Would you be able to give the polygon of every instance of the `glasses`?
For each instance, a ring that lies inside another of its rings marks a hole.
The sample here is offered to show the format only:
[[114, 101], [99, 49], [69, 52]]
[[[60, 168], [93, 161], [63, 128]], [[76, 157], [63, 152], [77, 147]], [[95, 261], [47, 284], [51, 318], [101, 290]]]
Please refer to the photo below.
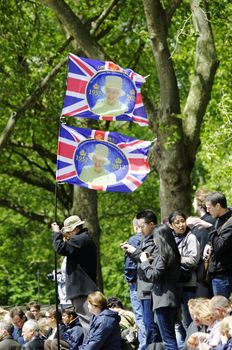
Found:
[[47, 315], [43, 316], [46, 318], [51, 318], [53, 316]]

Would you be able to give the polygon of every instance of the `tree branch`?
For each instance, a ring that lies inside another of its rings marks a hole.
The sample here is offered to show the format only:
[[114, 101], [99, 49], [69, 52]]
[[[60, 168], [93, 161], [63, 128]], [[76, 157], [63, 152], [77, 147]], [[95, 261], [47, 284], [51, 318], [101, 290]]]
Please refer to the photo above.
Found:
[[17, 122], [24, 114], [26, 110], [32, 106], [42, 94], [45, 90], [51, 81], [56, 75], [64, 64], [67, 62], [67, 58], [61, 60], [45, 78], [39, 83], [37, 87], [34, 91], [26, 100], [21, 107], [17, 108], [19, 109], [11, 113], [11, 115], [4, 130], [3, 131], [0, 137], [0, 149], [2, 149], [5, 145], [8, 139], [12, 133]]
[[[160, 0], [143, 0], [149, 35], [152, 45], [153, 54], [155, 58], [157, 74], [160, 86], [160, 97], [161, 109], [165, 111], [170, 111], [165, 115], [175, 114], [179, 114], [180, 112], [179, 92], [178, 90], [176, 77], [167, 42], [167, 38], [166, 15], [165, 11], [162, 6]], [[173, 124], [174, 118], [168, 119], [165, 123]]]
[[94, 35], [97, 31], [100, 26], [104, 21], [107, 17], [111, 11], [117, 4], [120, 0], [111, 0], [111, 1], [107, 7], [103, 10], [102, 14], [98, 17], [96, 21], [92, 23], [92, 28], [90, 32], [91, 35]]
[[[14, 153], [21, 157], [21, 158], [29, 164], [32, 168], [35, 167], [42, 171], [43, 172], [47, 172], [48, 170], [48, 169], [43, 167], [39, 164], [34, 161], [33, 161], [30, 159], [24, 154], [14, 149]], [[53, 174], [54, 176], [54, 171]]]
[[171, 23], [171, 20], [176, 10], [177, 9], [178, 9], [183, 1], [184, 0], [172, 0], [170, 5], [166, 10], [166, 21], [167, 27], [168, 29]]
[[[41, 188], [50, 192], [50, 193], [54, 193], [54, 183], [46, 178], [43, 173], [32, 172], [31, 170], [25, 171], [21, 171], [17, 170], [10, 168], [12, 169], [4, 169], [4, 174], [7, 174], [16, 178], [20, 180], [25, 183], [29, 184], [33, 186]], [[71, 195], [67, 194], [64, 188], [65, 187], [62, 187], [58, 194], [58, 198], [61, 203], [63, 204], [66, 209], [69, 209], [71, 205]]]
[[21, 215], [31, 220], [40, 222], [40, 223], [44, 224], [48, 224], [50, 221], [51, 220], [43, 215], [32, 212], [30, 212], [21, 206], [15, 203], [15, 202], [13, 203], [9, 201], [6, 199], [1, 199], [0, 197], [0, 206], [10, 209], [15, 211]]
[[37, 187], [42, 188], [48, 191], [53, 193], [54, 191], [54, 184], [53, 182], [46, 179], [45, 176], [43, 176], [40, 174], [34, 172], [34, 174], [33, 173], [31, 170], [25, 171], [21, 171], [17, 170], [10, 168], [12, 169], [4, 169], [4, 174], [6, 174], [6, 173], [11, 176], [15, 177], [29, 184]]
[[13, 149], [17, 148], [21, 148], [27, 150], [32, 150], [37, 152], [41, 157], [49, 159], [52, 163], [56, 164], [56, 159], [57, 155], [54, 153], [53, 153], [41, 145], [37, 143], [36, 142], [33, 137], [33, 145], [20, 142], [9, 142], [9, 146]]
[[72, 10], [64, 0], [39, 0], [44, 4], [51, 8], [67, 30], [72, 37], [74, 38], [78, 45], [83, 51], [87, 57], [97, 58], [100, 59], [104, 59], [104, 55], [102, 51], [86, 28], [86, 24], [82, 23], [80, 19]]
[[210, 98], [214, 78], [218, 65], [215, 46], [209, 20], [207, 16], [207, 9], [205, 1], [192, 0], [190, 1], [194, 27], [196, 35], [196, 52], [195, 71], [191, 83], [190, 89], [183, 113], [184, 115], [183, 125], [190, 158], [195, 159], [195, 156], [199, 142], [200, 127]]

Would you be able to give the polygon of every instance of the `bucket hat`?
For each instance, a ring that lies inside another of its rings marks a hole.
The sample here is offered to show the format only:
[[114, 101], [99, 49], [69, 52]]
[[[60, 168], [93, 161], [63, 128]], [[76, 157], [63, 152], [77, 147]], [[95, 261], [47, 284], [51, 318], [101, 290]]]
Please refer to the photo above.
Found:
[[74, 230], [76, 227], [81, 225], [85, 223], [85, 221], [81, 220], [79, 216], [75, 215], [73, 215], [64, 220], [64, 225], [62, 229], [61, 228], [62, 233], [66, 233]]

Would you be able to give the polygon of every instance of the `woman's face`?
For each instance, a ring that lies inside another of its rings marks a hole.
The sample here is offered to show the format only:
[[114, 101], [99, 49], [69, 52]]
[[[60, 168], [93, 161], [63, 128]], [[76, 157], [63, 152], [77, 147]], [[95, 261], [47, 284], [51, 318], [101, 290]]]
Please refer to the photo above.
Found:
[[196, 313], [194, 309], [189, 307], [189, 309], [190, 315], [192, 319], [197, 326], [200, 326], [201, 324], [198, 314]]
[[172, 224], [171, 225], [172, 229], [174, 230], [176, 234], [184, 234], [186, 231], [187, 227], [185, 218], [181, 216], [177, 215], [174, 219]]
[[101, 312], [101, 309], [98, 307], [94, 305], [93, 305], [89, 302], [87, 302], [87, 306], [90, 313], [90, 314], [97, 315]]

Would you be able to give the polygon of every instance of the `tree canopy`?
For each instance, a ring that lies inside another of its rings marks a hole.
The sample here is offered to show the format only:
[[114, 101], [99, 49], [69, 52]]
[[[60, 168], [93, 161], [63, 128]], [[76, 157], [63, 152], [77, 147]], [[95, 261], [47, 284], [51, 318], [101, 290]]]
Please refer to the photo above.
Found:
[[47, 303], [55, 301], [51, 283], [46, 281], [46, 276], [53, 268], [54, 255], [51, 242], [50, 224], [54, 219], [54, 199], [57, 138], [67, 72], [67, 57], [69, 52], [94, 59], [111, 60], [123, 67], [129, 67], [147, 78], [141, 91], [150, 123], [150, 128], [140, 127], [127, 123], [112, 123], [83, 121], [73, 118], [66, 120], [67, 124], [121, 132], [130, 136], [148, 140], [155, 140], [150, 156], [151, 172], [143, 185], [132, 194], [89, 192], [66, 184], [58, 185], [57, 215], [60, 224], [64, 217], [77, 210], [88, 219], [99, 248], [105, 294], [116, 294], [126, 301], [128, 297], [123, 278], [123, 256], [118, 244], [129, 237], [132, 229], [131, 222], [136, 212], [143, 208], [152, 208], [157, 212], [160, 220], [175, 208], [191, 211], [191, 197], [194, 190], [203, 185], [212, 190], [222, 190], [231, 202], [232, 192], [230, 185], [231, 171], [231, 68], [231, 40], [232, 4], [225, 0], [211, 2], [192, 0], [159, 1], [85, 0], [74, 1], [52, 0], [9, 0], [7, 6], [1, 2], [0, 42], [1, 46], [0, 68], [1, 84], [0, 88], [1, 128], [0, 140], [1, 178], [0, 196], [1, 214], [0, 238], [1, 242], [0, 267], [0, 304], [21, 303], [40, 298], [40, 302]]

